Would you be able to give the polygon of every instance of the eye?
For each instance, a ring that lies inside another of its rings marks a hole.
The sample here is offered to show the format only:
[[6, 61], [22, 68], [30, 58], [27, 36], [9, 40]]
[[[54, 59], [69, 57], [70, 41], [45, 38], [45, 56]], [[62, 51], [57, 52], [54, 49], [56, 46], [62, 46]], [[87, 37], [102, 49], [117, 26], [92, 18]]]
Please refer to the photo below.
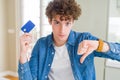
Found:
[[69, 22], [66, 23], [67, 27], [68, 26], [72, 24]]
[[56, 24], [59, 24], [59, 22], [57, 21], [53, 22]]

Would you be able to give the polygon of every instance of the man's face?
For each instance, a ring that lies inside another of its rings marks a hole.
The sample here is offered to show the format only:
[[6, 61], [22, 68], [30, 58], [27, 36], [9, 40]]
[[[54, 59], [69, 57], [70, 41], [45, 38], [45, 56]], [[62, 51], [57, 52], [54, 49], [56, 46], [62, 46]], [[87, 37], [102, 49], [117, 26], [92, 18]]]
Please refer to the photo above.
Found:
[[65, 21], [65, 17], [62, 17], [63, 20], [60, 19], [61, 16], [60, 15], [56, 15], [51, 21], [50, 24], [51, 22], [53, 34], [54, 40], [58, 42], [58, 41], [62, 42], [60, 41], [64, 42], [67, 41], [69, 34], [73, 25], [73, 18], [66, 20]]

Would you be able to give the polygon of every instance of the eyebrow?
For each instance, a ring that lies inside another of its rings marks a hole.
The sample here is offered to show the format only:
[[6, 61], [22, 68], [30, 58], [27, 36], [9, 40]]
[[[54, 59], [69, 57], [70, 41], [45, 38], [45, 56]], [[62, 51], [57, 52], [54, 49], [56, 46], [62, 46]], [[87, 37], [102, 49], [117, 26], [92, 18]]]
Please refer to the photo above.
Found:
[[[58, 21], [55, 19], [52, 21], [61, 22], [59, 21]], [[65, 22], [69, 22], [72, 23], [70, 22], [72, 21], [68, 20]]]
[[54, 19], [53, 21], [60, 22], [58, 21]]

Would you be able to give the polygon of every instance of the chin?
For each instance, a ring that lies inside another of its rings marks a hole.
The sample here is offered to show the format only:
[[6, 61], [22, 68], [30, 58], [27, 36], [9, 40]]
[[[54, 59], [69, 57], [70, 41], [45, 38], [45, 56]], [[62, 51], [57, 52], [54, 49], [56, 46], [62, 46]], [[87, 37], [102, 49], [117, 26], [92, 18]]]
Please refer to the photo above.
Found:
[[59, 38], [60, 41], [66, 41], [68, 39], [64, 38]]

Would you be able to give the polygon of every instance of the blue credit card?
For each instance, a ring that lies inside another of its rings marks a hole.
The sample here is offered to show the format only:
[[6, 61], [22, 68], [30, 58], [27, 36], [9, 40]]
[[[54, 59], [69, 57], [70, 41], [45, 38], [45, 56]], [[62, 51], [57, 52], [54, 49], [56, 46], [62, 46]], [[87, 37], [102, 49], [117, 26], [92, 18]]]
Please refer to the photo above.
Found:
[[35, 25], [30, 19], [27, 23], [22, 26], [21, 30], [26, 33], [29, 33], [35, 26]]

